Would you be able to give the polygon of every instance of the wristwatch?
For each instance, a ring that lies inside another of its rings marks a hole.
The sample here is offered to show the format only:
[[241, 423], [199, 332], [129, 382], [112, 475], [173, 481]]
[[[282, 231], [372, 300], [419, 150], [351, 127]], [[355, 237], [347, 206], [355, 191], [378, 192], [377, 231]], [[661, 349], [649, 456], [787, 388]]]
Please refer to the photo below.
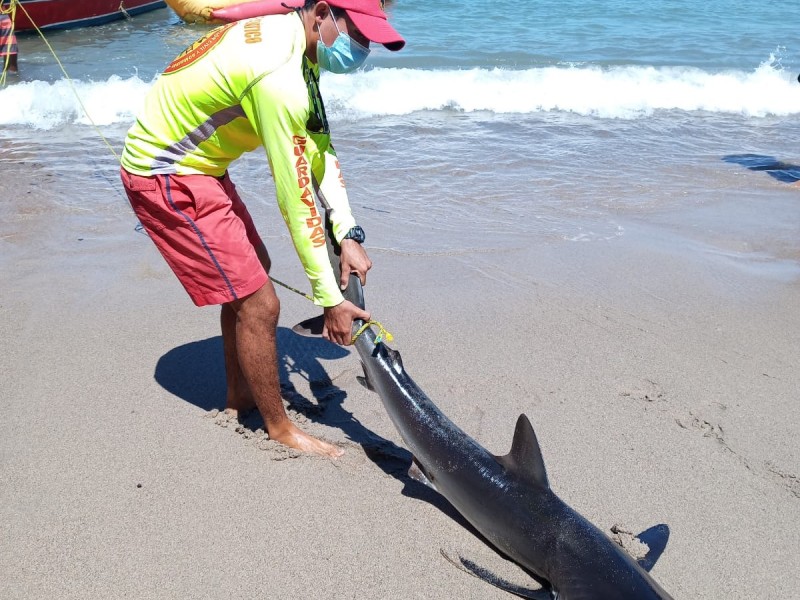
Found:
[[365, 240], [365, 233], [362, 227], [357, 225], [350, 229], [343, 239], [352, 239], [362, 245]]

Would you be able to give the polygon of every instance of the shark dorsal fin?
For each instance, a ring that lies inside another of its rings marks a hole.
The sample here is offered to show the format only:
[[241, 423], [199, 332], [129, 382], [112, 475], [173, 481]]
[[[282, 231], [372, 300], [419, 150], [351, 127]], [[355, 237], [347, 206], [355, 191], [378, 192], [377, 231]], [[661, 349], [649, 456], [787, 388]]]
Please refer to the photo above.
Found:
[[510, 453], [504, 456], [498, 457], [498, 461], [508, 469], [515, 472], [528, 481], [545, 487], [549, 487], [546, 471], [537, 438], [530, 422], [525, 414], [521, 414], [518, 419]]

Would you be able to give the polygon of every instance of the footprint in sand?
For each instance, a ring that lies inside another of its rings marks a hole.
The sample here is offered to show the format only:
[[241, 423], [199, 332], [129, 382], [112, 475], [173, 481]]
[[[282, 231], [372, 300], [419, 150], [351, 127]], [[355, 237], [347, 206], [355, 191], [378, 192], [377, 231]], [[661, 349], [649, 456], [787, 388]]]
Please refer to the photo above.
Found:
[[620, 392], [620, 396], [627, 397], [637, 400], [647, 402], [666, 401], [665, 394], [658, 383], [648, 378], [644, 378], [636, 382], [622, 385], [623, 389]]
[[[214, 409], [205, 414], [206, 418], [213, 419], [214, 423], [223, 428], [232, 429], [246, 440], [253, 440], [253, 444], [257, 449], [267, 452], [271, 460], [280, 461], [293, 458], [305, 457], [307, 455], [287, 446], [271, 440], [263, 428], [257, 426], [263, 424], [257, 411], [251, 411], [242, 417]], [[290, 418], [296, 422], [295, 415], [290, 413]]]
[[688, 430], [694, 429], [700, 431], [704, 437], [715, 439], [724, 444], [724, 432], [721, 426], [710, 422], [697, 416], [690, 412], [688, 416], [683, 418], [676, 418], [676, 423], [681, 427]]
[[774, 462], [770, 461], [766, 463], [767, 470], [776, 481], [791, 492], [795, 497], [800, 498], [800, 478], [789, 472], [781, 470]]

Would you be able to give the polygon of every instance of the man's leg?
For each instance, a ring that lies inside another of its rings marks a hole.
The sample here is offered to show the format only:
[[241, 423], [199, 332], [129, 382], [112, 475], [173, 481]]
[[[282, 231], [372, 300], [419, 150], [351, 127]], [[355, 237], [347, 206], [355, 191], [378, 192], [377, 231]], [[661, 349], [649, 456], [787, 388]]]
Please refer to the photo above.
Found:
[[196, 305], [223, 304], [221, 317], [228, 382], [228, 405], [231, 410], [241, 410], [247, 406], [247, 398], [251, 397], [263, 417], [268, 433], [272, 439], [301, 451], [335, 457], [343, 453], [339, 448], [305, 434], [288, 419], [280, 395], [276, 341], [279, 301], [269, 277], [269, 258], [246, 209], [228, 178], [221, 179], [208, 176], [136, 176], [122, 169], [121, 177], [131, 204], [138, 218]]
[[262, 416], [271, 439], [301, 451], [332, 457], [342, 456], [343, 452], [340, 448], [306, 434], [290, 421], [286, 413], [281, 399], [277, 357], [276, 334], [279, 311], [279, 300], [270, 280], [263, 287], [251, 295], [228, 304], [235, 316], [235, 348], [242, 374], [247, 382], [254, 401]]
[[235, 310], [228, 304], [223, 304], [221, 310], [221, 324], [227, 385], [226, 404], [226, 412], [236, 416], [243, 414], [255, 407], [255, 402], [240, 367], [237, 349], [236, 326], [237, 319]]
[[[325, 456], [338, 457], [344, 453], [340, 448], [308, 435], [291, 422], [286, 414], [281, 397], [277, 355], [277, 338], [276, 334], [280, 305], [271, 281], [267, 280], [263, 286], [253, 294], [222, 305], [221, 318], [227, 382], [226, 412], [239, 414], [256, 406], [259, 410], [271, 439], [298, 450]], [[251, 218], [230, 180], [226, 177], [222, 184], [232, 200], [233, 209], [245, 225], [247, 236], [265, 273], [270, 274], [271, 260], [267, 250], [256, 231]]]
[[[226, 412], [233, 415], [238, 416], [250, 410], [256, 406], [252, 393], [242, 372], [239, 361], [236, 343], [236, 311], [227, 303], [221, 306], [221, 329], [222, 333], [227, 386], [226, 403]], [[271, 269], [271, 260], [264, 243], [260, 241], [254, 245], [259, 261], [268, 275]]]

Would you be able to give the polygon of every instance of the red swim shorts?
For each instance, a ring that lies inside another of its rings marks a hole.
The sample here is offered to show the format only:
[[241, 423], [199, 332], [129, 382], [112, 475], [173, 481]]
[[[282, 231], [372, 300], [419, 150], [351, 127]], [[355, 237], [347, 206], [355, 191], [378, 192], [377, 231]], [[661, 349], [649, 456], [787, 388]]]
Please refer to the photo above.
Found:
[[268, 280], [268, 276], [257, 255], [256, 251], [263, 243], [246, 208], [228, 175], [219, 178], [203, 175], [157, 175], [146, 177], [132, 174], [122, 168], [121, 178], [133, 210], [143, 226], [196, 305], [200, 306], [225, 303], [245, 297], [259, 290]]

